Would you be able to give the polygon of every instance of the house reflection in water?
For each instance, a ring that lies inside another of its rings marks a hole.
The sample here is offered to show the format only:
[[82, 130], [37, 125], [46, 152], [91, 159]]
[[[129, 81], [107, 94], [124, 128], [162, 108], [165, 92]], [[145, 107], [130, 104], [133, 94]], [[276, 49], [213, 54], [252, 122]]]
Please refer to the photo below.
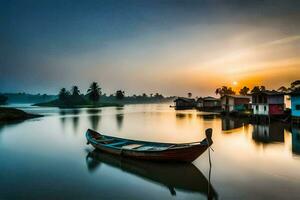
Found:
[[300, 155], [300, 127], [296, 128], [297, 127], [293, 127], [292, 130], [292, 152], [296, 154]]
[[212, 121], [218, 117], [218, 115], [214, 114], [198, 114], [197, 117], [200, 118], [204, 119], [206, 121]]
[[284, 141], [284, 128], [282, 124], [278, 123], [272, 123], [270, 124], [253, 124], [253, 130], [252, 137], [254, 141], [265, 143], [274, 143], [278, 142], [283, 143]]
[[234, 129], [240, 128], [244, 126], [244, 125], [250, 123], [246, 120], [238, 119], [236, 119], [225, 117], [226, 118], [222, 118], [222, 131], [228, 131]]

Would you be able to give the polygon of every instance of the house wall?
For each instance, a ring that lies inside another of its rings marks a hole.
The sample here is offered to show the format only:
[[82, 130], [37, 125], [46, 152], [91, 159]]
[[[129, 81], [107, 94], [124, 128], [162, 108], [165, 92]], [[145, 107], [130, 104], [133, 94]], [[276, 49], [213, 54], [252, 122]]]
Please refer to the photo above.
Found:
[[298, 110], [296, 109], [296, 105], [300, 105], [300, 96], [292, 96], [291, 99], [291, 104], [292, 116], [296, 117], [300, 117], [300, 110]]
[[245, 104], [249, 104], [250, 100], [250, 97], [249, 99], [247, 98], [235, 98], [234, 100], [234, 104], [237, 105]]
[[224, 110], [228, 112], [230, 112], [234, 110], [234, 99], [233, 97], [225, 96], [221, 98], [221, 102], [222, 110]]
[[215, 107], [220, 106], [219, 102], [217, 101], [204, 101], [203, 104], [204, 107]]
[[203, 106], [203, 102], [197, 102], [196, 105], [198, 108], [202, 108]]
[[252, 106], [254, 116], [255, 115], [269, 115], [269, 108], [268, 104], [253, 104]]
[[181, 101], [176, 101], [175, 104], [176, 107], [186, 107], [193, 106], [193, 104], [189, 102]]
[[270, 95], [272, 96], [268, 96], [268, 103], [271, 104], [284, 104], [284, 95]]
[[280, 115], [284, 114], [284, 105], [282, 104], [270, 104], [269, 107], [269, 114], [272, 115]]

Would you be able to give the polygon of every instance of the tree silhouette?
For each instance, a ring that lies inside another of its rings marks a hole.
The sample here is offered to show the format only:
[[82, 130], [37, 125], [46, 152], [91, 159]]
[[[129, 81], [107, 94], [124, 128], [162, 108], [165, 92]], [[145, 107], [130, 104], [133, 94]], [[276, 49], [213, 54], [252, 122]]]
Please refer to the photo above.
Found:
[[97, 82], [92, 82], [88, 90], [87, 89], [87, 94], [90, 100], [95, 103], [99, 101], [100, 99], [101, 92], [101, 88], [99, 86]]
[[190, 98], [192, 97], [192, 93], [190, 91], [188, 94], [189, 99]]
[[125, 97], [125, 92], [121, 90], [117, 90], [116, 93], [116, 99], [121, 100]]
[[240, 89], [239, 94], [242, 95], [247, 95], [250, 90], [248, 87], [244, 86], [244, 87]]
[[59, 96], [59, 100], [64, 101], [68, 100], [67, 99], [70, 95], [69, 91], [68, 91], [64, 88], [62, 88], [59, 93], [58, 96]]
[[260, 91], [265, 91], [266, 89], [266, 87], [264, 86], [260, 86]]
[[222, 96], [227, 95], [234, 95], [235, 93], [231, 87], [223, 86], [221, 88], [217, 88], [215, 91], [215, 94], [218, 95]]
[[79, 86], [73, 86], [71, 90], [72, 94], [72, 96], [79, 96], [80, 95], [80, 91], [78, 87]]
[[251, 93], [255, 93], [263, 91], [266, 91], [266, 87], [264, 86], [254, 86], [252, 90], [251, 89]]

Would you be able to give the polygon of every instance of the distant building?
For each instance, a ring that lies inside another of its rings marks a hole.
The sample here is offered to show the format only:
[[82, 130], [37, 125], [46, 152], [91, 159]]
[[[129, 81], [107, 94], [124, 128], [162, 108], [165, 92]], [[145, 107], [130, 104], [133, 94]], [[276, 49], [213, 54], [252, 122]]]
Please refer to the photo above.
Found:
[[249, 109], [250, 107], [251, 96], [232, 95], [231, 95], [225, 95], [221, 97], [221, 102], [222, 110], [226, 112], [239, 111], [243, 111]]
[[197, 99], [196, 103], [196, 107], [199, 108], [203, 108], [203, 98], [201, 97]]
[[175, 109], [191, 109], [195, 107], [196, 103], [195, 99], [190, 98], [178, 97], [178, 98], [174, 100], [175, 105]]
[[274, 91], [260, 91], [262, 92], [257, 92], [252, 94], [252, 104], [253, 114], [256, 115], [275, 116], [283, 115], [284, 113], [285, 106], [284, 101], [284, 94], [280, 92]]
[[221, 104], [219, 99], [213, 97], [207, 96], [209, 97], [204, 97], [203, 100], [203, 109], [208, 110], [212, 110], [221, 109]]
[[298, 91], [294, 91], [290, 93], [291, 99], [291, 113], [292, 117], [297, 118], [299, 118], [300, 120], [300, 90], [296, 90]]

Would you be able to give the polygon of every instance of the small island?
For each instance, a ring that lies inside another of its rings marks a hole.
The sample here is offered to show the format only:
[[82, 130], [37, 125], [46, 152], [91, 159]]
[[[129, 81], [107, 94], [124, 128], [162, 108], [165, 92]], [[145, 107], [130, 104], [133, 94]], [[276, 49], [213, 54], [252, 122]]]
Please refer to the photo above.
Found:
[[0, 107], [0, 123], [5, 122], [3, 123], [7, 122], [20, 121], [33, 118], [40, 117], [43, 115], [31, 114], [27, 113], [21, 110], [14, 108]]

